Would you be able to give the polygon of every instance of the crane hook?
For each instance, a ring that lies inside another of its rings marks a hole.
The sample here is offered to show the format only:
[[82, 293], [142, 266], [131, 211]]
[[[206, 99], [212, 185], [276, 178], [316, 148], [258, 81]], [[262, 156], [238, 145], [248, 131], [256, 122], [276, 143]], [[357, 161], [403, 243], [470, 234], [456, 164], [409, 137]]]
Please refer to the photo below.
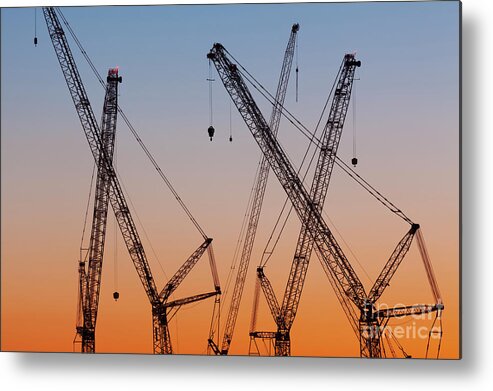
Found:
[[212, 125], [208, 127], [208, 133], [210, 140], [211, 141], [212, 141], [215, 131], [214, 127]]

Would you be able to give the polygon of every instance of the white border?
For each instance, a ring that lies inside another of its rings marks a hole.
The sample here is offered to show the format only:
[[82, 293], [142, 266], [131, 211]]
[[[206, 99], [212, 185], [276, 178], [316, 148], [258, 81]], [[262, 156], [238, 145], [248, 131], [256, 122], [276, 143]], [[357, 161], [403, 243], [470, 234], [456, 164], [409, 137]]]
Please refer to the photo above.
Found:
[[[493, 217], [493, 163], [492, 155], [493, 128], [491, 123], [492, 59], [491, 43], [493, 39], [491, 17], [491, 0], [463, 0], [463, 236], [463, 359], [459, 361], [390, 360], [384, 361], [371, 361], [356, 359], [289, 358], [284, 360], [271, 358], [178, 356], [164, 357], [125, 355], [107, 355], [87, 356], [68, 354], [38, 354], [0, 353], [0, 388], [7, 390], [110, 390], [145, 389], [248, 390], [278, 389], [309, 391], [313, 389], [344, 390], [371, 388], [395, 390], [445, 389], [449, 390], [484, 389], [491, 388], [493, 344], [491, 334], [492, 312], [490, 303], [493, 272], [493, 256], [489, 244], [493, 235], [493, 228], [490, 222]], [[38, 1], [2, 0], [2, 6], [124, 4], [138, 4], [134, 1]], [[208, 2], [195, 0], [166, 2], [147, 0], [142, 4], [183, 3], [187, 4]], [[217, 1], [213, 3], [231, 3], [231, 1]]]

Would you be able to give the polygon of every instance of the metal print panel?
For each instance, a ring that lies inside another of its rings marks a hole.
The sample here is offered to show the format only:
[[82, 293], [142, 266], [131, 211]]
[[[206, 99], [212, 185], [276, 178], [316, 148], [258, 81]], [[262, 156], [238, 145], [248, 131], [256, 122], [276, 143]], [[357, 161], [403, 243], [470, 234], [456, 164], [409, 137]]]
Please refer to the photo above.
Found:
[[1, 10], [2, 38], [2, 277], [2, 351], [452, 359], [460, 358], [460, 207], [460, 3], [456, 1], [385, 2], [5, 8]]

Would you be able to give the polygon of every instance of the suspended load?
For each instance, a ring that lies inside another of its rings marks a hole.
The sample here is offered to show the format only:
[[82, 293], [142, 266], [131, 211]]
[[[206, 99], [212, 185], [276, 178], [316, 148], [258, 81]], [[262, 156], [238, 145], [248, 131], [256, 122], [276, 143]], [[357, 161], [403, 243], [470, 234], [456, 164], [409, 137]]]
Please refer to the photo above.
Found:
[[119, 293], [120, 292], [116, 291], [113, 293], [113, 297], [116, 302], [119, 298]]
[[37, 8], [35, 8], [34, 11], [35, 11], [34, 20], [34, 46], [37, 47], [38, 40], [37, 37]]
[[211, 141], [212, 141], [215, 131], [214, 127], [212, 125], [211, 126], [210, 125], [208, 129], [208, 133], [210, 140]]

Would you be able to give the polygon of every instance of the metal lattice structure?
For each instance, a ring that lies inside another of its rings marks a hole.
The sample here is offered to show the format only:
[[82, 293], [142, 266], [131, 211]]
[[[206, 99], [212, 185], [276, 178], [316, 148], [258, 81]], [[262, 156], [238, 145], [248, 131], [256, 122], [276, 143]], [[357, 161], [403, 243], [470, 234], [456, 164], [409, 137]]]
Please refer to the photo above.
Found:
[[[239, 71], [238, 66], [229, 59], [226, 49], [221, 44], [215, 43], [207, 56], [212, 60], [225, 87], [243, 119], [286, 193], [304, 227], [313, 241], [316, 252], [325, 269], [332, 277], [331, 282], [339, 297], [344, 297], [344, 304], [354, 305], [360, 314], [359, 321], [360, 353], [361, 357], [382, 357], [381, 335], [383, 319], [379, 318], [375, 302], [389, 283], [390, 279], [405, 255], [413, 238], [418, 231], [419, 225], [412, 223], [406, 216], [405, 220], [411, 223], [411, 228], [397, 246], [376, 282], [376, 287], [367, 294], [364, 287], [333, 235], [322, 215], [318, 204], [305, 188], [284, 151], [277, 141], [250, 93]], [[437, 286], [428, 257], [422, 256], [432, 288]], [[440, 297], [436, 297], [437, 305], [427, 307], [439, 312], [444, 308]], [[403, 215], [400, 210], [394, 210], [396, 214]], [[420, 253], [426, 253], [424, 246]], [[323, 148], [320, 142], [318, 146]]]
[[[101, 275], [103, 262], [109, 199], [109, 179], [101, 155], [98, 162], [91, 233], [88, 251], [88, 263], [81, 259], [79, 263], [79, 307], [78, 324], [76, 329], [81, 342], [81, 351], [85, 353], [95, 353], [95, 331], [101, 284]], [[118, 107], [118, 85], [123, 80], [118, 75], [118, 69], [109, 69], [101, 123], [101, 136], [103, 148], [109, 159], [113, 159]]]
[[[231, 344], [238, 314], [245, 282], [256, 234], [266, 188], [270, 169], [269, 164], [266, 158], [262, 157], [260, 162], [257, 176], [255, 180], [255, 184], [249, 218], [234, 287], [231, 302], [226, 321], [221, 349], [214, 345], [213, 341], [209, 339], [209, 345], [216, 354], [227, 355]], [[295, 48], [297, 34], [299, 30], [299, 24], [294, 24], [291, 29], [291, 32], [286, 49], [282, 66], [275, 99], [269, 124], [274, 136], [276, 136], [281, 117], [282, 109], [286, 94]]]
[[[177, 309], [184, 305], [221, 294], [214, 257], [210, 246], [212, 239], [206, 237], [204, 242], [187, 260], [177, 273], [171, 284], [167, 285], [169, 289], [160, 293], [157, 288], [140, 238], [112, 163], [111, 157], [106, 149], [103, 138], [66, 37], [54, 7], [43, 7], [43, 12], [51, 40], [63, 74], [92, 154], [99, 170], [104, 173], [108, 200], [111, 205], [128, 251], [152, 308], [153, 322], [153, 353], [172, 353], [171, 343], [166, 315], [171, 307]], [[206, 249], [208, 249], [215, 291], [170, 302], [166, 301], [169, 296], [197, 262]], [[100, 274], [100, 266], [95, 265], [94, 271], [89, 271], [90, 275]], [[192, 222], [196, 223], [192, 216]], [[166, 292], [170, 292], [166, 298]]]
[[[319, 213], [322, 212], [342, 132], [350, 100], [353, 82], [356, 68], [360, 66], [361, 62], [356, 60], [354, 54], [345, 54], [339, 71], [332, 102], [327, 121], [322, 134], [321, 146], [310, 192], [310, 196]], [[289, 356], [291, 343], [290, 330], [296, 316], [314, 243], [306, 226], [302, 226], [300, 231], [294, 256], [279, 316], [274, 319], [277, 326], [277, 331], [275, 341], [275, 356]], [[272, 300], [268, 294], [270, 283], [263, 273], [258, 273], [258, 278], [262, 281], [261, 285], [268, 301]]]

